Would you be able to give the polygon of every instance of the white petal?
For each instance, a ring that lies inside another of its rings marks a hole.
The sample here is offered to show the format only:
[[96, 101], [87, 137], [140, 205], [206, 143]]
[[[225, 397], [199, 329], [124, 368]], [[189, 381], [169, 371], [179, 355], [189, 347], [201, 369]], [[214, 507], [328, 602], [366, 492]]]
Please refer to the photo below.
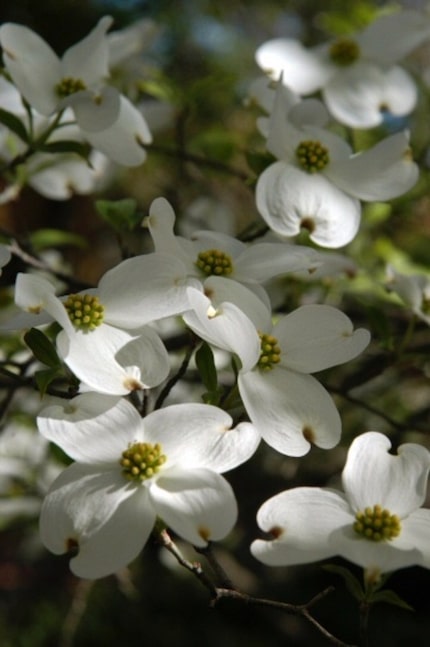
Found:
[[264, 373], [257, 369], [247, 373], [240, 373], [238, 379], [239, 390], [246, 410], [252, 422], [256, 427], [267, 444], [282, 453], [291, 456], [301, 456], [307, 453], [311, 446], [310, 441], [321, 448], [328, 449], [334, 447], [339, 441], [341, 433], [341, 422], [339, 414], [330, 396], [315, 378], [277, 367]]
[[[57, 347], [58, 351], [73, 373], [91, 389], [102, 393], [116, 395], [125, 395], [134, 390], [144, 388], [140, 367], [128, 364], [124, 366], [120, 363], [121, 357], [120, 351], [127, 344], [132, 342], [138, 346], [141, 342], [140, 337], [105, 324], [92, 331], [86, 332], [76, 331], [67, 334], [63, 332], [57, 336]], [[136, 352], [136, 359], [141, 358], [144, 350], [148, 348], [147, 340], [142, 338], [143, 349]], [[130, 356], [125, 350], [125, 361], [130, 362]], [[162, 367], [162, 375], [166, 371]]]
[[412, 111], [415, 106], [417, 98], [417, 92], [415, 84], [410, 76], [399, 67], [393, 67], [388, 70], [379, 68], [370, 63], [360, 62], [349, 68], [340, 71], [323, 90], [324, 99], [329, 110], [338, 121], [353, 128], [369, 128], [377, 126], [383, 122], [385, 111], [398, 115], [405, 115]]
[[62, 59], [62, 73], [64, 77], [81, 78], [88, 87], [98, 83], [107, 77], [109, 73], [108, 63], [109, 55], [109, 51], [108, 40], [106, 36], [107, 31], [113, 23], [113, 19], [108, 16], [104, 16], [86, 37], [68, 49], [65, 53]]
[[283, 366], [293, 370], [305, 373], [311, 373], [344, 363], [354, 358], [366, 348], [370, 341], [370, 333], [364, 329], [359, 329], [354, 331], [352, 322], [343, 312], [334, 307], [323, 305], [306, 305], [295, 310], [280, 320], [273, 330], [273, 335], [278, 339], [281, 349], [281, 362]]
[[92, 393], [88, 393], [80, 395], [69, 401], [43, 409], [37, 418], [38, 428], [42, 435], [62, 448], [65, 453], [75, 460], [85, 463], [95, 464], [108, 462], [117, 464], [123, 451], [127, 448], [128, 444], [136, 438], [141, 430], [142, 426], [141, 418], [133, 406], [125, 400], [116, 397]]
[[319, 264], [315, 260], [315, 255], [314, 250], [305, 247], [295, 246], [281, 243], [257, 243], [247, 248], [235, 262], [235, 275], [238, 280], [245, 280], [249, 281], [254, 280], [260, 282], [265, 281], [278, 275], [299, 271], [308, 270], [312, 271], [317, 268]]
[[84, 136], [93, 147], [105, 154], [108, 158], [117, 163], [126, 166], [139, 166], [146, 158], [146, 152], [143, 147], [144, 144], [149, 144], [152, 140], [152, 136], [146, 121], [141, 112], [136, 108], [132, 104], [126, 97], [120, 94], [119, 112], [117, 120], [104, 130], [95, 132], [85, 129], [83, 124], [80, 123]]
[[153, 443], [160, 442], [168, 460], [168, 465], [179, 465], [185, 469], [197, 467], [207, 468], [217, 472], [225, 472], [241, 464], [253, 455], [260, 441], [260, 436], [250, 423], [242, 423], [233, 428], [233, 421], [230, 415], [215, 406], [200, 404], [188, 403], [170, 406], [153, 412], [144, 418], [144, 426], [145, 440]]
[[[269, 298], [263, 287], [252, 283], [245, 285], [229, 278], [215, 276], [211, 276], [204, 281], [204, 293], [210, 297], [211, 304], [216, 308], [225, 302], [229, 302], [237, 306], [253, 323], [258, 330], [264, 330], [271, 327], [271, 304]], [[246, 274], [242, 272], [242, 280], [246, 282]]]
[[309, 174], [283, 162], [278, 162], [269, 166], [259, 177], [256, 188], [256, 201], [258, 210], [270, 228], [278, 234], [290, 237], [299, 234], [302, 224], [313, 229], [309, 237], [316, 243], [325, 247], [337, 248], [347, 244], [355, 237], [359, 226], [361, 211], [359, 202], [339, 189], [321, 174]]
[[194, 469], [189, 471], [177, 469], [165, 471], [150, 488], [150, 495], [157, 513], [174, 532], [194, 545], [201, 547], [206, 546], [209, 541], [216, 541], [225, 537], [231, 530], [236, 522], [237, 514], [237, 504], [231, 487], [223, 477], [207, 469]]
[[251, 546], [251, 551], [255, 557], [267, 565], [276, 566], [307, 563], [320, 560], [336, 554], [336, 547], [330, 541], [330, 534], [337, 528], [354, 521], [349, 508], [342, 494], [328, 489], [301, 487], [282, 492], [268, 500], [260, 507], [257, 516], [258, 525], [262, 530], [275, 536], [274, 540], [255, 540]]
[[188, 288], [187, 294], [190, 304], [193, 308], [183, 315], [184, 322], [198, 335], [207, 342], [237, 355], [241, 361], [243, 370], [250, 370], [258, 360], [260, 353], [260, 341], [255, 326], [251, 321], [238, 307], [231, 303], [225, 302], [215, 308], [206, 296], [194, 288]]
[[14, 83], [30, 105], [43, 115], [49, 115], [57, 108], [58, 98], [55, 92], [55, 86], [61, 79], [61, 68], [60, 61], [55, 53], [47, 43], [34, 32], [25, 26], [6, 22], [0, 29], [0, 42], [3, 49], [4, 62], [11, 76]]
[[430, 568], [430, 544], [429, 540], [430, 534], [430, 509], [418, 509], [411, 513], [406, 519], [402, 520], [402, 528], [401, 533], [398, 539], [408, 541], [409, 545], [417, 549], [421, 554], [422, 559], [420, 563], [427, 568]]
[[165, 317], [178, 314], [188, 309], [189, 305], [186, 293], [187, 275], [183, 264], [172, 256], [156, 253], [152, 253], [135, 257], [124, 261], [104, 274], [99, 284], [99, 293], [100, 301], [105, 307], [109, 323], [126, 328], [136, 328]]
[[170, 371], [170, 360], [167, 351], [158, 334], [151, 327], [147, 326], [140, 330], [138, 336], [120, 348], [115, 357], [121, 366], [127, 367], [136, 366], [139, 370], [139, 380], [144, 384], [145, 388], [150, 388], [159, 385], [168, 375]]
[[380, 64], [389, 65], [403, 58], [430, 37], [430, 20], [425, 13], [411, 10], [382, 15], [372, 23], [359, 35], [357, 39], [365, 57], [377, 60]]
[[154, 244], [155, 251], [171, 255], [182, 261], [188, 272], [192, 275], [199, 275], [199, 271], [195, 265], [197, 253], [192, 242], [174, 234], [174, 229], [176, 217], [173, 209], [169, 202], [163, 197], [158, 197], [151, 204], [148, 217], [144, 219], [142, 225], [148, 228]]
[[125, 484], [120, 472], [116, 475], [111, 472], [92, 472], [89, 467], [76, 464], [66, 469], [56, 481], [44, 501], [41, 513], [40, 524], [41, 539], [47, 548], [56, 554], [61, 554], [67, 551], [72, 543], [77, 543], [79, 547], [78, 555], [72, 558], [70, 565], [72, 571], [80, 577], [94, 579], [116, 572], [131, 562], [142, 549], [152, 529], [155, 519], [155, 513], [144, 488], [136, 489]]
[[413, 161], [409, 144], [409, 138], [407, 132], [401, 132], [386, 138], [370, 149], [351, 157], [348, 161], [341, 163], [335, 162], [328, 167], [326, 174], [339, 188], [361, 200], [370, 201], [382, 201], [394, 198], [404, 193], [414, 186], [419, 176], [419, 168]]
[[101, 138], [102, 133], [109, 133], [111, 128], [115, 128], [120, 119], [121, 101], [121, 96], [118, 91], [114, 88], [108, 86], [95, 91], [85, 90], [77, 92], [65, 98], [62, 102], [61, 106], [69, 106], [73, 109], [78, 124], [84, 137], [93, 144], [95, 148], [102, 150], [100, 146], [94, 145], [91, 138]]
[[417, 549], [405, 549], [398, 545], [397, 540], [376, 542], [360, 536], [353, 530], [352, 523], [333, 532], [330, 538], [333, 545], [337, 547], [337, 554], [366, 569], [372, 570], [376, 569], [382, 573], [387, 573], [416, 564], [420, 564], [422, 559], [421, 555]]
[[[38, 315], [40, 311], [44, 310], [48, 313], [67, 331], [72, 332], [73, 327], [65, 309], [61, 301], [55, 295], [55, 287], [48, 281], [40, 277], [29, 274], [19, 273], [16, 280], [15, 287], [15, 301], [18, 306], [31, 313]], [[39, 322], [44, 324], [44, 321]]]
[[299, 94], [311, 94], [323, 86], [332, 72], [332, 67], [327, 65], [311, 51], [307, 50], [297, 40], [280, 38], [266, 42], [256, 50], [256, 60], [258, 65], [275, 80], [279, 80], [281, 73], [283, 77], [283, 83]]
[[29, 173], [32, 173], [29, 178], [28, 183], [39, 193], [45, 197], [54, 200], [64, 200], [69, 199], [75, 194], [87, 194], [94, 191], [95, 184], [99, 179], [94, 171], [84, 160], [70, 157], [61, 159], [60, 157], [55, 164], [51, 164], [51, 160], [45, 155], [35, 155], [28, 166]]
[[426, 495], [428, 474], [430, 469], [430, 452], [422, 446], [410, 443], [402, 445], [398, 450], [398, 455], [393, 455], [388, 453], [391, 443], [387, 437], [377, 432], [368, 432], [356, 438], [351, 445], [342, 477], [345, 491], [354, 511], [361, 511], [366, 507], [378, 504], [387, 509], [393, 514], [403, 517], [422, 505]]

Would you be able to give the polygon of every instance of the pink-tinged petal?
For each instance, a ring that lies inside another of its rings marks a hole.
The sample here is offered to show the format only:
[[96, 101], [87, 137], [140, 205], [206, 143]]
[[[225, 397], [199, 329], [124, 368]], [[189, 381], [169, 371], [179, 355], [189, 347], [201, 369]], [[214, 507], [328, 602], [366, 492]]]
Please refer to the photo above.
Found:
[[62, 77], [81, 78], [88, 87], [99, 83], [107, 77], [109, 73], [109, 49], [108, 40], [106, 36], [107, 31], [113, 23], [113, 19], [108, 16], [103, 16], [99, 21], [94, 29], [83, 39], [68, 49], [65, 53], [62, 59]]
[[369, 25], [357, 38], [359, 44], [365, 57], [371, 59], [375, 59], [379, 64], [387, 66], [402, 59], [430, 37], [430, 19], [424, 12], [409, 10], [383, 15]]
[[149, 127], [142, 113], [123, 95], [119, 95], [119, 110], [116, 120], [103, 130], [86, 128], [79, 114], [79, 120], [83, 135], [93, 147], [105, 154], [108, 158], [117, 163], [126, 166], [138, 166], [146, 160], [146, 152], [143, 146], [152, 142], [152, 137]]
[[207, 342], [237, 355], [241, 361], [243, 370], [250, 370], [256, 363], [260, 354], [260, 341], [255, 326], [247, 316], [234, 304], [226, 302], [213, 306], [211, 300], [198, 290], [194, 288], [188, 288], [187, 293], [190, 305], [193, 309], [186, 312], [183, 316], [184, 322], [198, 335]]
[[43, 39], [30, 29], [22, 25], [10, 23], [6, 23], [0, 29], [0, 43], [3, 49], [4, 62], [17, 88], [30, 105], [43, 115], [49, 115], [57, 109], [58, 98], [54, 88], [61, 78], [61, 66], [60, 61], [55, 53]]
[[353, 128], [370, 128], [381, 124], [387, 111], [397, 115], [405, 115], [410, 113], [415, 106], [417, 98], [417, 90], [414, 82], [410, 76], [399, 67], [393, 67], [388, 70], [382, 69], [371, 63], [360, 62], [352, 67], [340, 71], [323, 90], [324, 99], [329, 110], [338, 121]]
[[106, 316], [111, 324], [131, 329], [140, 327], [156, 320], [181, 313], [190, 308], [185, 288], [189, 282], [185, 267], [182, 262], [175, 258], [165, 254], [153, 253], [135, 257], [124, 261], [104, 274], [99, 284], [99, 295], [101, 303], [105, 306]]
[[421, 555], [417, 549], [404, 547], [395, 539], [391, 541], [380, 541], [380, 542], [369, 540], [359, 535], [354, 531], [351, 523], [333, 532], [330, 538], [330, 542], [336, 549], [336, 554], [341, 556], [355, 564], [371, 571], [376, 570], [382, 573], [387, 573], [417, 564], [421, 564]]
[[37, 419], [38, 429], [42, 435], [62, 448], [65, 453], [75, 460], [95, 465], [101, 463], [110, 463], [117, 465], [122, 453], [133, 440], [141, 440], [142, 422], [138, 413], [130, 403], [117, 397], [93, 393], [84, 393], [65, 403], [50, 406], [42, 410]]
[[423, 504], [426, 495], [428, 474], [430, 469], [430, 453], [425, 447], [410, 443], [400, 446], [397, 455], [389, 454], [391, 443], [389, 439], [381, 433], [371, 431], [361, 435], [354, 440], [349, 450], [346, 464], [342, 476], [344, 488], [354, 512], [361, 511], [368, 506], [372, 507], [378, 504], [402, 518], [418, 508]]
[[341, 163], [335, 162], [328, 167], [326, 174], [339, 188], [361, 200], [370, 201], [382, 201], [394, 198], [404, 193], [414, 186], [418, 179], [419, 173], [419, 167], [413, 161], [409, 141], [409, 135], [405, 132], [401, 132], [384, 139], [372, 148], [360, 153]]
[[323, 86], [332, 73], [332, 66], [325, 64], [321, 58], [305, 48], [297, 40], [280, 38], [266, 42], [257, 49], [255, 57], [258, 65], [275, 80], [279, 79], [282, 73], [284, 84], [299, 94], [311, 94]]
[[124, 481], [120, 473], [94, 471], [86, 466], [75, 464], [65, 470], [54, 483], [43, 503], [40, 520], [40, 532], [42, 541], [49, 550], [56, 554], [62, 554], [73, 548], [78, 548], [78, 554], [70, 560], [70, 568], [77, 576], [90, 579], [96, 579], [118, 571], [128, 565], [140, 552], [149, 536], [155, 521], [155, 514], [145, 488], [135, 488]]
[[291, 456], [302, 456], [308, 452], [312, 444], [325, 449], [330, 449], [339, 442], [341, 434], [341, 422], [339, 414], [330, 396], [317, 380], [309, 375], [304, 375], [279, 367], [263, 373], [259, 369], [246, 373], [240, 373], [238, 379], [239, 390], [248, 415], [266, 443], [281, 453]]
[[352, 322], [342, 311], [330, 306], [313, 304], [300, 307], [281, 319], [273, 329], [273, 335], [277, 338], [281, 348], [281, 364], [287, 368], [304, 373], [313, 373], [352, 360], [366, 348], [370, 341], [370, 333], [364, 329], [359, 329], [354, 331]]
[[253, 455], [260, 441], [260, 436], [250, 423], [242, 423], [233, 428], [233, 421], [230, 415], [215, 406], [200, 404], [189, 403], [170, 406], [153, 412], [144, 419], [144, 433], [146, 441], [154, 443], [158, 442], [162, 445], [163, 451], [167, 457], [167, 467], [180, 465], [185, 469], [197, 467], [202, 468], [207, 468], [219, 473], [227, 471], [241, 464]]
[[280, 235], [289, 237], [297, 235], [303, 226], [310, 231], [310, 238], [316, 243], [324, 247], [337, 248], [347, 244], [355, 237], [360, 223], [361, 209], [358, 200], [349, 196], [320, 174], [309, 174], [283, 162], [276, 162], [268, 167], [259, 177], [256, 188], [256, 202], [258, 210], [270, 228]]
[[237, 505], [232, 488], [224, 478], [216, 473], [207, 469], [171, 469], [162, 474], [150, 488], [150, 497], [158, 516], [177, 534], [194, 545], [200, 547], [206, 546], [209, 541], [216, 541], [222, 539], [232, 530], [237, 518]]
[[[121, 357], [120, 352], [125, 345], [131, 342], [139, 344], [139, 338], [124, 331], [105, 324], [92, 331], [87, 332], [75, 331], [71, 333], [61, 332], [57, 338], [57, 349], [62, 358], [76, 376], [91, 390], [106, 394], [117, 395], [127, 395], [130, 391], [144, 388], [140, 368], [136, 364], [123, 366], [119, 361]], [[138, 350], [137, 359], [143, 354]], [[125, 360], [129, 361], [128, 353]]]
[[107, 86], [97, 90], [82, 90], [71, 95], [62, 100], [61, 107], [71, 107], [75, 114], [77, 123], [84, 137], [97, 149], [101, 151], [101, 148], [93, 143], [90, 138], [95, 137], [101, 137], [101, 133], [109, 133], [111, 128], [115, 127], [120, 118], [121, 96], [115, 88]]
[[303, 487], [281, 492], [265, 502], [260, 508], [257, 515], [257, 523], [262, 530], [273, 536], [272, 540], [256, 539], [251, 546], [251, 553], [260, 561], [271, 566], [278, 566], [308, 563], [336, 555], [336, 546], [330, 540], [331, 533], [346, 524], [352, 524], [353, 518], [343, 494], [328, 489]]

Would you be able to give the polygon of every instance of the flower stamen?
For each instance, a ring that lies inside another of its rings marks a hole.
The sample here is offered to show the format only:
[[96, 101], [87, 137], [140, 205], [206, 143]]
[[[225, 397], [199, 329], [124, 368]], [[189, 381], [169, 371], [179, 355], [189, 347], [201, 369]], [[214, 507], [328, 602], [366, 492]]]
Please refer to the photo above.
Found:
[[162, 449], [159, 443], [154, 444], [148, 443], [135, 443], [122, 452], [122, 456], [119, 462], [122, 468], [123, 475], [127, 480], [131, 480], [141, 482], [152, 477], [158, 472], [160, 468], [167, 460], [166, 456], [162, 453]]
[[64, 77], [60, 82], [55, 85], [55, 91], [58, 97], [63, 98], [67, 97], [79, 91], [85, 90], [86, 86], [84, 82], [80, 79], [71, 77]]
[[388, 541], [398, 536], [401, 531], [401, 523], [399, 517], [390, 513], [388, 510], [377, 504], [372, 507], [365, 508], [364, 511], [359, 511], [355, 516], [356, 520], [353, 525], [353, 528], [356, 533], [372, 541]]
[[232, 260], [230, 256], [221, 250], [211, 249], [199, 253], [195, 264], [202, 272], [208, 276], [212, 275], [221, 276], [227, 276], [231, 274], [233, 270]]
[[310, 173], [318, 172], [324, 169], [329, 162], [329, 153], [327, 148], [318, 141], [307, 140], [301, 142], [296, 149], [296, 157], [299, 164], [304, 170]]
[[261, 341], [261, 353], [257, 364], [260, 369], [266, 372], [272, 370], [275, 364], [280, 363], [280, 358], [281, 350], [278, 344], [278, 341], [276, 337], [272, 335], [263, 333], [258, 333]]
[[86, 294], [82, 295], [78, 294], [73, 294], [68, 297], [64, 304], [69, 317], [75, 327], [86, 332], [93, 330], [103, 322], [104, 314], [104, 307], [100, 302], [97, 296]]
[[333, 42], [329, 50], [329, 57], [334, 63], [340, 66], [348, 66], [355, 62], [360, 56], [360, 47], [354, 40], [347, 38], [341, 38]]

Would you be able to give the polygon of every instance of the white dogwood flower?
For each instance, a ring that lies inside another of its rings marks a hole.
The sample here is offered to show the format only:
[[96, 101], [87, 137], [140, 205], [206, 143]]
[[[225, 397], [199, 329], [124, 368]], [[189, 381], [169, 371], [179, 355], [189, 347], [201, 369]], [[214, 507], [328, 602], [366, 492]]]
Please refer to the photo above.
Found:
[[233, 429], [231, 416], [214, 406], [190, 403], [174, 405], [152, 412], [143, 419], [129, 402], [122, 400], [109, 399], [85, 393], [64, 406], [54, 406], [42, 412], [37, 421], [42, 435], [59, 445], [76, 462], [67, 468], [54, 483], [43, 504], [40, 522], [42, 542], [56, 555], [72, 550], [79, 552], [71, 561], [71, 570], [80, 577], [97, 578], [113, 573], [129, 564], [141, 551], [151, 532], [158, 516], [176, 533], [196, 546], [203, 547], [210, 541], [220, 540], [231, 531], [237, 516], [237, 506], [231, 486], [220, 474], [246, 461], [256, 451], [260, 437], [250, 423], [242, 423]]
[[100, 281], [97, 289], [69, 295], [63, 299], [56, 297], [54, 286], [43, 278], [27, 274], [18, 274], [15, 287], [15, 303], [32, 316], [18, 320], [20, 327], [36, 326], [47, 322], [46, 313], [60, 324], [63, 329], [57, 337], [57, 348], [62, 358], [79, 379], [89, 387], [102, 393], [125, 394], [132, 390], [158, 385], [166, 378], [170, 366], [167, 352], [158, 335], [149, 325], [158, 319], [183, 312], [189, 308], [185, 288], [181, 283], [182, 266], [163, 254], [148, 254], [126, 260], [107, 272]]
[[358, 231], [361, 215], [360, 201], [385, 201], [403, 194], [417, 182], [419, 171], [412, 159], [408, 134], [401, 132], [386, 138], [368, 150], [354, 155], [348, 144], [339, 136], [324, 129], [324, 111], [322, 105], [315, 100], [305, 100], [299, 103], [291, 92], [279, 82], [276, 97], [267, 130], [267, 148], [279, 160], [269, 165], [258, 178], [256, 189], [256, 202], [258, 210], [270, 228], [278, 234], [289, 237], [297, 235], [301, 228], [308, 229], [311, 240], [324, 247], [337, 248], [350, 242]]
[[[266, 293], [261, 284], [275, 276], [297, 271], [312, 271], [319, 266], [313, 250], [303, 246], [291, 246], [275, 242], [265, 242], [248, 245], [229, 235], [213, 231], [197, 231], [188, 239], [174, 234], [175, 214], [172, 207], [165, 198], [156, 198], [151, 205], [149, 215], [143, 223], [149, 229], [156, 252], [169, 254], [183, 263], [187, 275], [200, 281], [203, 288], [205, 288], [208, 277], [221, 277], [229, 280], [232, 293], [238, 291], [234, 284], [238, 283], [253, 291], [269, 306], [269, 301]], [[234, 302], [234, 298], [229, 299]]]
[[251, 550], [254, 556], [267, 565], [277, 566], [312, 562], [338, 555], [370, 571], [384, 573], [413, 565], [420, 565], [430, 569], [430, 510], [421, 508], [425, 500], [430, 462], [430, 453], [425, 447], [411, 443], [400, 446], [397, 455], [389, 454], [390, 440], [381, 433], [370, 431], [356, 438], [351, 445], [342, 477], [344, 492], [329, 488], [299, 487], [279, 493], [264, 503], [258, 512], [257, 519], [259, 527], [272, 536], [269, 540], [257, 539], [252, 543]]
[[340, 122], [348, 126], [360, 128], [370, 128], [381, 124], [387, 111], [396, 116], [408, 115], [414, 108], [417, 100], [417, 90], [413, 78], [396, 63], [430, 38], [430, 19], [425, 14], [412, 11], [382, 15], [361, 32], [351, 36], [340, 37], [325, 44], [307, 49], [296, 39], [279, 38], [268, 41], [259, 47], [256, 53], [256, 59], [259, 66], [276, 81], [283, 75], [283, 83], [302, 96], [321, 90], [324, 101], [332, 115]]
[[211, 300], [193, 288], [189, 288], [189, 298], [193, 309], [183, 315], [184, 321], [193, 331], [207, 342], [237, 355], [241, 363], [237, 383], [244, 406], [251, 420], [267, 443], [281, 453], [292, 456], [302, 456], [308, 452], [312, 444], [329, 450], [339, 442], [341, 431], [341, 420], [335, 405], [328, 393], [311, 373], [344, 363], [356, 357], [366, 348], [370, 340], [370, 333], [362, 328], [354, 331], [350, 319], [341, 311], [327, 305], [312, 305], [302, 306], [281, 319], [272, 327], [270, 312], [263, 312], [249, 306], [242, 310], [227, 302], [221, 302], [214, 288]]
[[124, 96], [113, 87], [106, 85], [105, 81], [109, 74], [109, 42], [106, 33], [112, 23], [112, 17], [103, 17], [88, 36], [67, 50], [61, 60], [47, 43], [29, 28], [19, 24], [7, 23], [0, 27], [0, 43], [3, 49], [4, 62], [15, 86], [35, 111], [48, 118], [67, 109], [72, 110], [82, 136], [95, 148], [117, 163], [127, 166], [137, 166], [147, 158], [143, 145], [152, 141], [150, 130], [141, 112]]

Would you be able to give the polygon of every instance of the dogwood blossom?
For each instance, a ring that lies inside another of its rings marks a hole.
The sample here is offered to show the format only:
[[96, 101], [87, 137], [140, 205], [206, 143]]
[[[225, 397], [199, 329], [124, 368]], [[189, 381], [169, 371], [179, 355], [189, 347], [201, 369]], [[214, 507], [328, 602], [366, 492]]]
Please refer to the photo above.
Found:
[[311, 240], [324, 247], [337, 248], [347, 244], [354, 238], [358, 230], [361, 216], [360, 201], [384, 201], [398, 196], [410, 189], [418, 179], [418, 166], [413, 162], [409, 145], [409, 138], [406, 132], [398, 133], [383, 140], [372, 148], [354, 155], [349, 146], [341, 137], [323, 128], [326, 123], [322, 104], [314, 100], [305, 100], [299, 103], [293, 93], [279, 83], [276, 97], [268, 126], [267, 149], [280, 160], [269, 165], [258, 178], [256, 189], [256, 202], [258, 210], [271, 229], [282, 236], [296, 236], [302, 227], [308, 230]]
[[259, 436], [250, 423], [242, 423], [232, 429], [232, 417], [216, 407], [200, 404], [178, 404], [155, 411], [143, 419], [128, 401], [85, 394], [67, 404], [47, 408], [38, 418], [39, 429], [44, 436], [56, 443], [77, 462], [68, 467], [54, 483], [43, 504], [40, 521], [41, 539], [48, 549], [57, 554], [77, 549], [79, 553], [71, 559], [71, 570], [80, 577], [98, 578], [123, 568], [137, 556], [146, 542], [158, 517], [183, 538], [201, 548], [209, 541], [222, 539], [232, 528], [237, 518], [237, 505], [230, 484], [219, 474], [240, 465], [253, 454], [259, 442]]
[[[20, 318], [16, 324], [21, 327], [36, 326], [47, 322], [46, 313], [60, 324], [63, 329], [57, 337], [57, 348], [61, 356], [76, 376], [88, 386], [103, 393], [125, 394], [132, 390], [160, 384], [168, 374], [169, 364], [167, 352], [156, 332], [146, 324], [153, 322], [159, 318], [182, 312], [188, 308], [185, 289], [179, 285], [175, 288], [173, 276], [179, 281], [178, 268], [171, 259], [161, 254], [150, 254], [128, 259], [106, 273], [99, 282], [98, 289], [70, 295], [61, 301], [55, 294], [55, 286], [39, 276], [24, 274], [17, 275], [15, 290], [15, 303], [30, 314], [27, 318]], [[144, 282], [142, 278], [154, 273], [152, 280]]]
[[430, 325], [430, 277], [423, 274], [416, 274], [406, 275], [396, 271], [392, 266], [387, 266], [387, 281], [386, 286], [388, 290], [395, 292], [419, 319]]
[[26, 26], [10, 23], [0, 26], [0, 43], [3, 49], [4, 61], [13, 82], [21, 94], [39, 114], [49, 117], [62, 113], [68, 108], [72, 110], [81, 134], [91, 145], [117, 163], [132, 167], [143, 162], [146, 156], [142, 145], [151, 142], [152, 137], [142, 113], [133, 106], [130, 101], [113, 87], [104, 84], [109, 74], [109, 43], [106, 33], [112, 23], [111, 17], [103, 17], [88, 36], [67, 50], [61, 60], [44, 40]]
[[351, 127], [370, 128], [381, 124], [386, 112], [399, 116], [408, 115], [414, 108], [417, 101], [417, 90], [413, 78], [396, 63], [430, 38], [430, 21], [427, 15], [412, 11], [405, 11], [392, 14], [382, 15], [365, 29], [351, 36], [345, 36], [316, 47], [307, 49], [296, 39], [279, 38], [268, 41], [257, 49], [256, 58], [258, 65], [274, 79], [278, 80], [282, 72], [283, 83], [301, 95], [308, 95], [321, 90], [324, 101], [332, 115], [340, 122]]
[[430, 510], [420, 508], [425, 500], [430, 462], [430, 453], [425, 447], [411, 443], [400, 446], [397, 455], [389, 454], [391, 441], [379, 432], [370, 431], [356, 438], [351, 444], [342, 477], [344, 492], [329, 488], [299, 487], [279, 493], [264, 503], [258, 512], [257, 519], [259, 527], [272, 536], [270, 540], [256, 539], [251, 546], [252, 554], [265, 564], [276, 566], [311, 562], [338, 555], [373, 572], [385, 573], [416, 564], [430, 568]]
[[206, 284], [207, 278], [212, 276], [228, 278], [232, 291], [236, 289], [234, 283], [240, 283], [257, 294], [267, 304], [270, 304], [261, 283], [275, 276], [291, 272], [305, 270], [312, 271], [319, 266], [319, 261], [315, 260], [314, 251], [304, 246], [291, 246], [273, 242], [248, 245], [229, 235], [213, 231], [198, 231], [193, 233], [190, 240], [174, 234], [175, 214], [172, 207], [165, 198], [158, 198], [151, 204], [149, 216], [143, 223], [149, 229], [156, 251], [171, 255], [182, 262], [188, 276], [199, 280], [204, 288]]
[[309, 305], [301, 307], [279, 320], [276, 325], [272, 326], [270, 314], [248, 308], [246, 313], [227, 302], [214, 302], [217, 296], [216, 289], [211, 290], [211, 300], [193, 288], [189, 288], [189, 300], [194, 308], [183, 315], [184, 322], [198, 335], [208, 342], [237, 355], [241, 363], [237, 383], [244, 406], [251, 420], [267, 443], [281, 453], [292, 456], [302, 456], [308, 452], [312, 444], [328, 449], [339, 443], [341, 432], [341, 422], [339, 414], [329, 394], [311, 374], [353, 359], [366, 348], [370, 340], [370, 333], [362, 328], [354, 331], [350, 319], [334, 307], [323, 305]]

